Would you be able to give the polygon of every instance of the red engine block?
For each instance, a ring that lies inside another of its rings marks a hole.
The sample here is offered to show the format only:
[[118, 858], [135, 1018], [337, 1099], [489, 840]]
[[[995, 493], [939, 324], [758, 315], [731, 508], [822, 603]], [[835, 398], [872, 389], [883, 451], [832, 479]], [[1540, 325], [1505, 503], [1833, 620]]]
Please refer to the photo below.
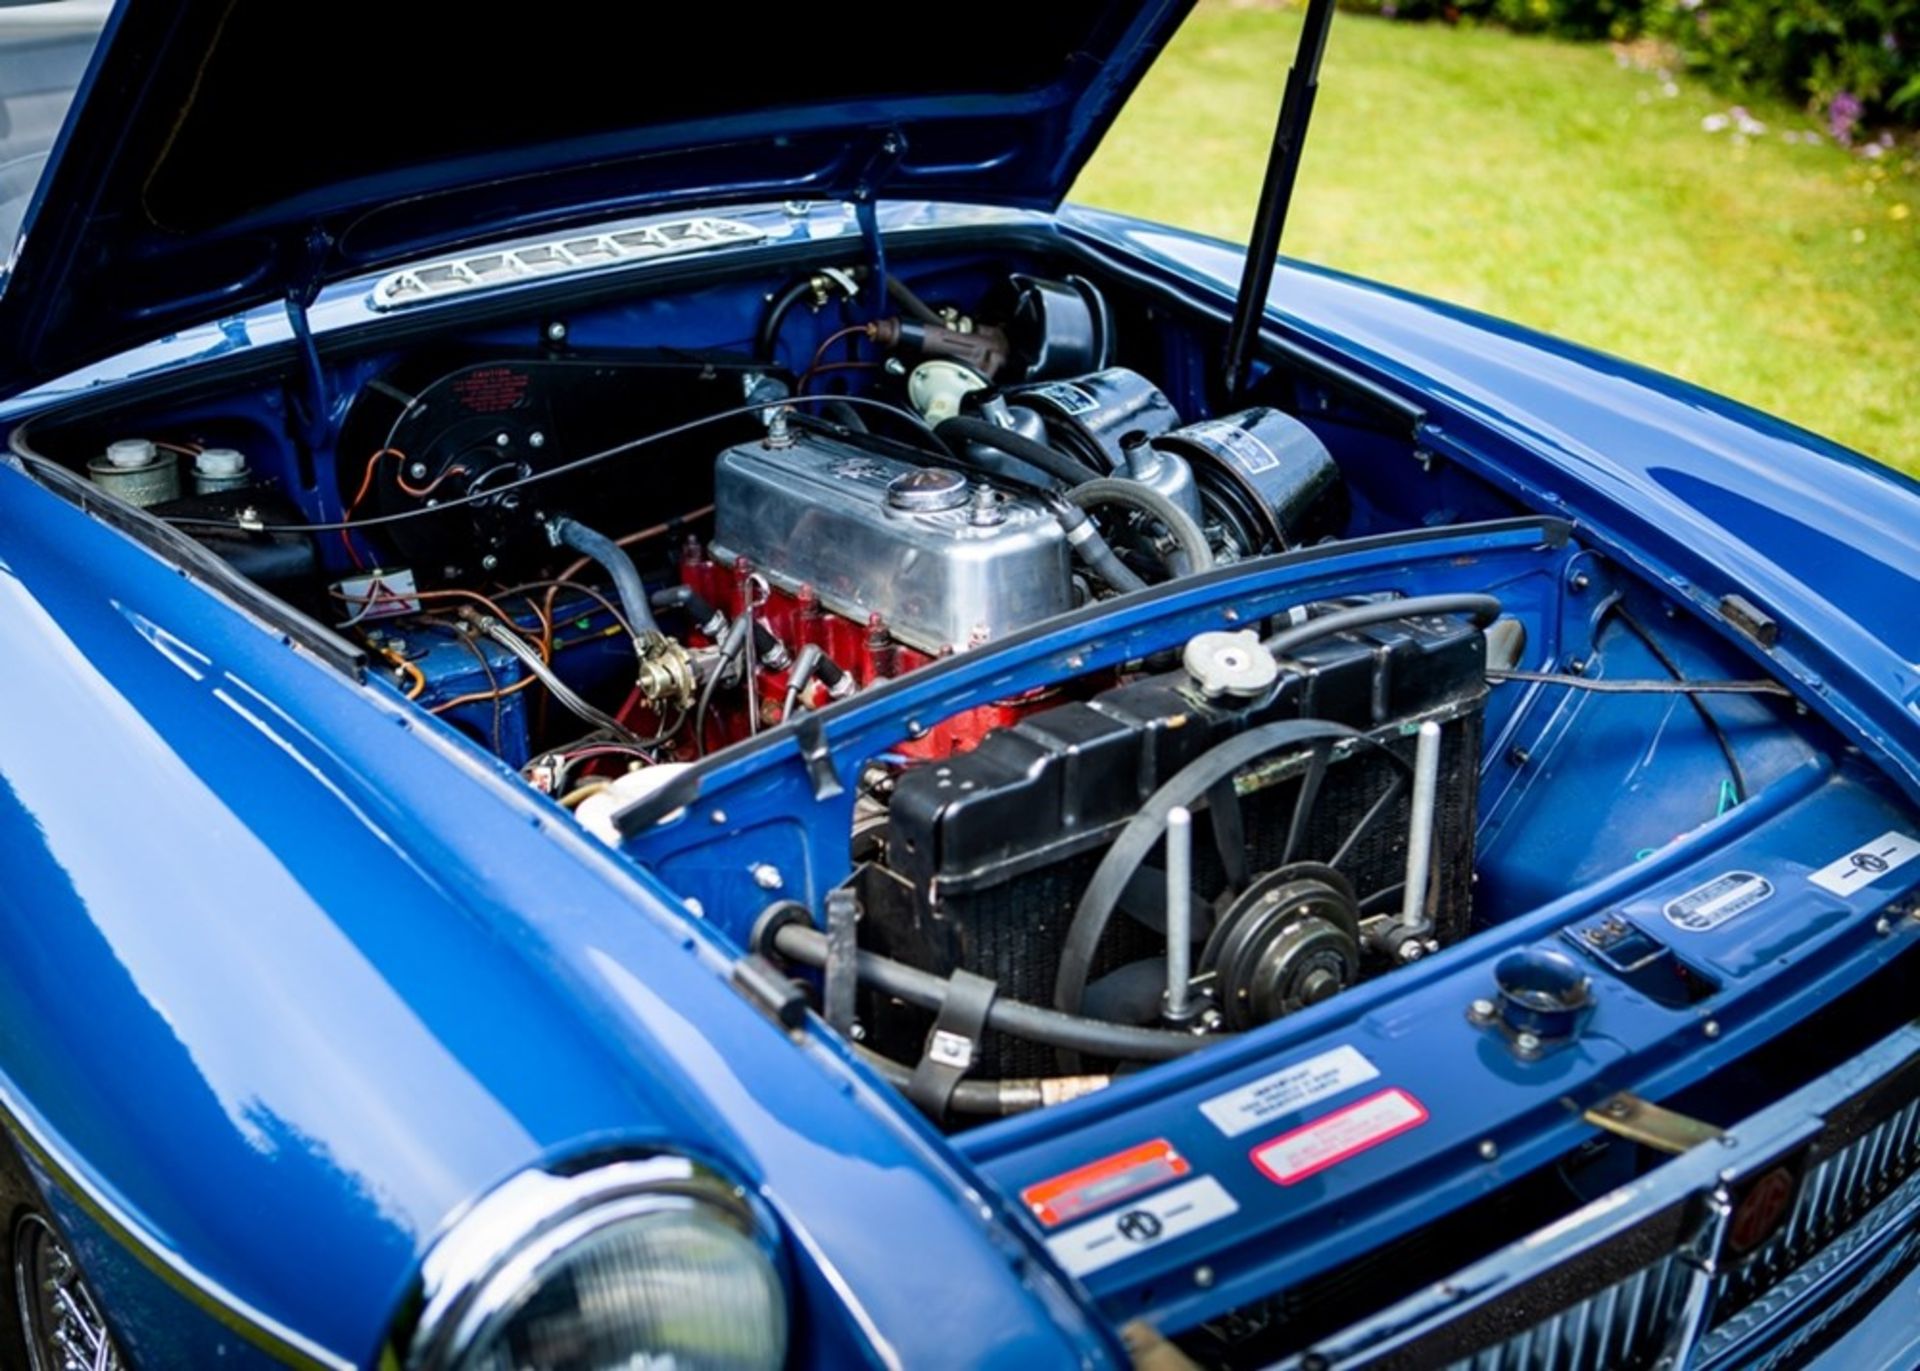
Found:
[[[792, 656], [813, 643], [861, 688], [932, 663], [935, 658], [894, 640], [878, 613], [862, 624], [827, 610], [807, 586], [794, 595], [769, 586], [744, 559], [730, 566], [712, 560], [697, 540], [690, 539], [681, 553], [681, 581], [731, 619], [741, 613], [750, 593], [763, 596], [756, 615]], [[1047, 702], [1053, 691], [1040, 691], [1021, 698], [984, 705], [933, 724], [918, 737], [901, 740], [896, 751], [920, 759], [935, 759], [972, 748], [990, 731], [1010, 725]], [[749, 735], [749, 715], [740, 688], [718, 691], [706, 723], [708, 751]], [[779, 722], [789, 681], [789, 671], [760, 668], [755, 680], [762, 726]], [[827, 702], [828, 690], [817, 674], [804, 696], [810, 708]], [[689, 754], [694, 750], [691, 735], [686, 744]]]

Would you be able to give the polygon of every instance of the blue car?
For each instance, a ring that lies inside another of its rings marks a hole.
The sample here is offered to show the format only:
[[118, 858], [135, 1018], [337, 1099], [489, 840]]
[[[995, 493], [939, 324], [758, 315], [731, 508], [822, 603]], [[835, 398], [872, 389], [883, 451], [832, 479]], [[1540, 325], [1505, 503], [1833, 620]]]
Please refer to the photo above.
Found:
[[1076, 172], [1189, 5], [1060, 3], [911, 15], [877, 5], [710, 11], [66, 0], [0, 9], [9, 258], [0, 299], [0, 1121], [0, 1366], [36, 1371], [281, 1366], [337, 1371], [997, 1366], [1538, 1369], [1910, 1366], [1920, 1346], [1920, 486], [1814, 435], [1666, 377], [1489, 318], [1278, 257], [1333, 5], [1311, 0], [1283, 87], [1250, 249], [1061, 202]]

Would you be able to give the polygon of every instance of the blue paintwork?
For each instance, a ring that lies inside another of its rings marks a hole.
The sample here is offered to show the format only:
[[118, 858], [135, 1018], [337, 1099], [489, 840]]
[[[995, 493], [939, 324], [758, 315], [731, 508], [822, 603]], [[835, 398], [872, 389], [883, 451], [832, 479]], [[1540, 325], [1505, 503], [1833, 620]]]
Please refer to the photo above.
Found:
[[[1579, 541], [1564, 545], [1536, 524], [1437, 532], [1423, 553], [1357, 544], [1224, 574], [947, 663], [826, 715], [842, 780], [916, 718], [995, 696], [1339, 587], [1501, 588], [1545, 663], [1593, 653], [1592, 605], [1565, 590], [1572, 563], [1602, 552], [1684, 605], [1683, 659], [1736, 675], [1756, 652], [1710, 612], [1725, 590], [1747, 593], [1784, 624], [1773, 661], [1812, 712], [1804, 723], [1730, 704], [1759, 794], [1727, 814], [1704, 813], [1721, 769], [1692, 720], [1666, 703], [1610, 704], [1619, 728], [1660, 742], [1680, 807], [1574, 850], [1577, 808], [1520, 801], [1530, 784], [1499, 755], [1516, 740], [1570, 773], [1593, 767], [1554, 693], [1501, 690], [1490, 713], [1488, 933], [1421, 965], [1094, 1099], [941, 1143], [820, 1031], [785, 1037], [726, 984], [727, 964], [764, 892], [747, 864], [771, 860], [810, 899], [845, 871], [844, 801], [818, 806], [784, 733], [715, 760], [688, 817], [633, 844], [646, 868], [599, 849], [508, 773], [375, 682], [357, 686], [307, 658], [11, 468], [0, 469], [0, 618], [14, 668], [0, 675], [0, 705], [28, 727], [0, 731], [0, 833], [10, 865], [0, 904], [0, 1102], [70, 1173], [45, 1172], [132, 1354], [160, 1365], [247, 1356], [245, 1339], [126, 1253], [116, 1222], [312, 1349], [318, 1362], [368, 1363], [428, 1243], [462, 1205], [520, 1166], [605, 1145], [688, 1147], [739, 1173], [781, 1216], [800, 1297], [799, 1361], [1016, 1364], [1121, 1361], [1110, 1321], [1142, 1310], [1175, 1329], [1319, 1270], [1555, 1158], [1589, 1133], [1557, 1100], [1624, 1086], [1664, 1098], [1842, 994], [1913, 944], [1873, 934], [1870, 909], [1820, 902], [1803, 877], [1859, 837], [1912, 823], [1899, 790], [1830, 745], [1829, 725], [1916, 793], [1915, 622], [1892, 611], [1914, 578], [1920, 491], [1817, 439], [1627, 365], [1332, 274], [1287, 267], [1275, 282], [1283, 335], [1423, 403], [1441, 482], [1469, 469], [1518, 502], [1576, 518]], [[1610, 980], [1582, 1043], [1526, 1070], [1460, 1015], [1497, 956], [1615, 905], [1714, 978], [1710, 1000], [1674, 1010]], [[1198, 1100], [1337, 1042], [1357, 1042], [1433, 1112], [1423, 1128], [1282, 1194], [1251, 1171], [1245, 1148], [1195, 1126]], [[1002, 1196], [1083, 1161], [1161, 1134], [1224, 1179], [1241, 1213], [1074, 1288]], [[1216, 303], [1236, 264], [1224, 246], [1088, 211], [1047, 217], [897, 204], [881, 220], [902, 238], [982, 226], [1094, 247]], [[82, 388], [290, 347], [283, 316], [266, 311], [183, 334], [14, 402], [13, 419]], [[1656, 906], [1731, 865], [1799, 882], [1762, 913], [1683, 941]], [[312, 316], [320, 337], [367, 324], [363, 280], [325, 295]], [[1601, 636], [1610, 673], [1643, 674], [1635, 647]], [[333, 382], [338, 403], [382, 360], [364, 357]], [[1622, 870], [1604, 843], [1656, 848]], [[697, 893], [708, 919], [688, 918], [675, 900]], [[326, 513], [326, 482], [295, 497]], [[278, 423], [266, 397], [248, 423]], [[1491, 1130], [1500, 1162], [1477, 1159]]]
[[[1920, 867], [1889, 877], [1870, 899], [1842, 900], [1809, 885], [1805, 876], [1860, 841], [1911, 823], [1882, 787], [1785, 738], [1760, 742], [1762, 793], [1715, 818], [1712, 787], [1726, 774], [1719, 760], [1662, 757], [1661, 784], [1703, 797], [1685, 833], [1632, 862], [1641, 833], [1611, 830], [1613, 810], [1582, 777], [1563, 789], [1593, 838], [1611, 838], [1610, 858], [1585, 882], [1555, 845], [1566, 823], [1554, 810], [1528, 820], [1547, 828], [1513, 847], [1522, 871], [1502, 875], [1503, 852], [1482, 853], [1483, 881], [1549, 887], [1557, 897], [1427, 960], [1221, 1046], [1073, 1103], [970, 1131], [957, 1144], [1009, 1193], [1157, 1137], [1227, 1186], [1241, 1207], [1233, 1217], [1093, 1275], [1085, 1284], [1114, 1320], [1147, 1315], [1162, 1329], [1184, 1329], [1334, 1267], [1565, 1154], [1592, 1130], [1565, 1110], [1564, 1099], [1597, 1100], [1627, 1081], [1659, 1098], [1699, 1081], [1745, 1042], [1763, 1041], [1911, 949], [1920, 928], [1886, 940], [1872, 926], [1883, 902], [1920, 883]], [[1288, 604], [1362, 590], [1494, 588], [1547, 661], [1564, 652], [1594, 659], [1582, 599], [1562, 591], [1578, 552], [1527, 525], [1437, 531], [1425, 542], [1348, 543], [1188, 582], [1153, 600], [1043, 627], [992, 653], [967, 654], [860, 697], [820, 717], [842, 794], [814, 801], [816, 781], [783, 730], [705, 766], [685, 816], [635, 836], [629, 850], [739, 938], [768, 895], [752, 885], [750, 863], [769, 860], [790, 878], [785, 893], [820, 907], [827, 887], [846, 877], [851, 784], [864, 762], [928, 719], [1175, 645], [1205, 628], [1254, 620]], [[1530, 945], [1558, 947], [1561, 929], [1617, 909], [1722, 987], [1696, 1004], [1671, 1008], [1602, 975], [1596, 1012], [1576, 1046], [1534, 1065], [1516, 1061], [1503, 1041], [1464, 1020], [1464, 1007], [1493, 990], [1491, 968], [1504, 953]], [[1432, 1114], [1416, 1132], [1282, 1191], [1249, 1164], [1251, 1146], [1389, 1083], [1410, 1090]], [[1246, 1138], [1225, 1139], [1201, 1114], [1200, 1104], [1268, 1072], [1342, 1046], [1358, 1046], [1381, 1072], [1374, 1083], [1273, 1120]], [[1757, 870], [1779, 890], [1768, 905], [1707, 934], [1681, 935], [1658, 914], [1662, 904], [1728, 870]], [[1607, 701], [1647, 717], [1601, 729], [1599, 747], [1621, 750], [1635, 728], [1651, 727], [1652, 749], [1670, 724], [1670, 700]], [[1515, 690], [1492, 711], [1493, 728], [1537, 703]], [[1478, 1160], [1477, 1144], [1491, 1137], [1501, 1152], [1497, 1167]], [[1619, 811], [1630, 824], [1646, 816], [1631, 798]], [[1203, 1286], [1190, 1273], [1203, 1262], [1212, 1274]]]
[[[984, 1359], [1012, 1364], [1113, 1353], [1041, 1266], [1007, 1259], [1019, 1244], [989, 1216], [954, 1203], [965, 1176], [826, 1047], [790, 1044], [728, 987], [715, 944], [672, 912], [658, 883], [609, 859], [536, 796], [375, 685], [354, 686], [270, 636], [11, 468], [0, 472], [0, 525], [8, 529], [0, 613], [20, 662], [0, 683], [5, 709], [36, 726], [0, 731], [0, 829], [10, 861], [0, 912], [11, 952], [0, 966], [0, 1095], [37, 1137], [158, 1244], [220, 1287], [350, 1364], [369, 1360], [427, 1242], [464, 1202], [524, 1164], [602, 1144], [670, 1144], [719, 1158], [765, 1193], [794, 1235], [807, 1355], [827, 1365], [881, 1354], [924, 1365], [965, 1337]], [[121, 1320], [121, 1333], [135, 1358], [185, 1345], [206, 1365], [240, 1343], [176, 1305], [168, 1318]], [[897, 1220], [896, 1241], [879, 1239], [844, 1194], [867, 1195]]]

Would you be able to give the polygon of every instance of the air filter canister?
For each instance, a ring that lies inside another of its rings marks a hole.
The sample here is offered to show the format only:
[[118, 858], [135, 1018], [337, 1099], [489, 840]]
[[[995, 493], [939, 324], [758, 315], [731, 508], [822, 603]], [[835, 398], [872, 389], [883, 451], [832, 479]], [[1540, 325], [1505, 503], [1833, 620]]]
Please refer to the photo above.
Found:
[[1168, 397], [1148, 379], [1127, 367], [1112, 367], [1075, 378], [1009, 390], [1006, 398], [1014, 404], [1028, 407], [1043, 415], [1052, 441], [1099, 472], [1127, 474], [1121, 443], [1122, 436], [1138, 431], [1152, 438], [1173, 430], [1180, 417]]
[[1342, 476], [1329, 450], [1303, 422], [1275, 408], [1259, 406], [1173, 430], [1154, 440], [1157, 448], [1183, 456], [1192, 466], [1206, 510], [1209, 535], [1243, 558], [1311, 544], [1342, 532], [1350, 509]]

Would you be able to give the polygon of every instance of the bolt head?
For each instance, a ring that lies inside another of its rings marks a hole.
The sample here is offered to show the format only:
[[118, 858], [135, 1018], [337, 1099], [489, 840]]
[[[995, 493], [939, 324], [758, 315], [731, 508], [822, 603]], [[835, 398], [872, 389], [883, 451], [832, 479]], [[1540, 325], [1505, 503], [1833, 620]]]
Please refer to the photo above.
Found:
[[496, 446], [500, 448], [507, 448], [511, 443], [511, 435], [505, 431], [498, 432], [494, 440]]
[[416, 481], [424, 479], [428, 473], [428, 468], [425, 463], [416, 461], [409, 466], [408, 471], [409, 478]]
[[1195, 1268], [1193, 1274], [1194, 1283], [1198, 1288], [1205, 1289], [1211, 1288], [1215, 1281], [1215, 1272], [1210, 1266], [1202, 1265]]
[[1469, 1009], [1469, 1016], [1478, 1021], [1487, 1021], [1492, 1019], [1496, 1011], [1496, 1007], [1492, 999], [1478, 998], [1471, 1002]]
[[769, 863], [757, 863], [750, 869], [754, 882], [760, 889], [770, 891], [778, 890], [784, 883], [781, 872]]
[[1708, 1039], [1716, 1039], [1721, 1034], [1721, 1028], [1717, 1021], [1709, 1019], [1703, 1024], [1703, 1032]]
[[535, 449], [543, 448], [546, 442], [546, 435], [541, 431], [536, 430], [529, 434], [528, 440], [529, 446]]
[[497, 568], [498, 564], [498, 557], [493, 554], [485, 554], [481, 560], [481, 568], [486, 571], [491, 571]]
[[1484, 1139], [1478, 1145], [1478, 1154], [1483, 1160], [1492, 1161], [1498, 1157], [1499, 1151], [1497, 1144], [1492, 1139]]
[[1591, 577], [1584, 571], [1577, 571], [1570, 579], [1569, 584], [1571, 589], [1576, 592], [1583, 592], [1591, 586]]
[[1535, 1034], [1528, 1032], [1523, 1032], [1516, 1035], [1514, 1042], [1517, 1050], [1524, 1054], [1530, 1055], [1538, 1052], [1542, 1045], [1541, 1039]]
[[1881, 937], [1890, 935], [1893, 929], [1892, 921], [1882, 916], [1874, 923], [1874, 932]]
[[568, 335], [568, 326], [562, 321], [554, 320], [546, 326], [545, 335], [548, 340], [554, 342], [564, 341]]

